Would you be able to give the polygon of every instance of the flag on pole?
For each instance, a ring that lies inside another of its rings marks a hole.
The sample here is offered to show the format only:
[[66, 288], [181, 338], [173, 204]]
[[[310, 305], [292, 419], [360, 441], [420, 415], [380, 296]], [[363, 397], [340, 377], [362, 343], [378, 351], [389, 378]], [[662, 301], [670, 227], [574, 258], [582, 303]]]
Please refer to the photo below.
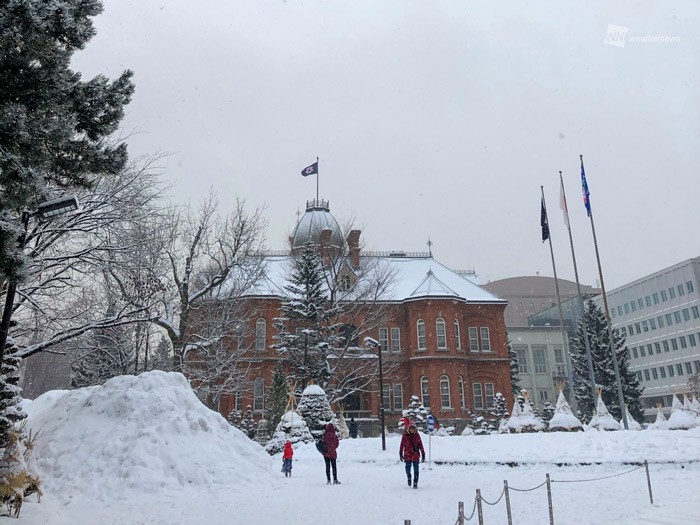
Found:
[[302, 176], [306, 177], [307, 176], [315, 174], [318, 174], [318, 161], [308, 166], [301, 171]]
[[541, 202], [541, 217], [542, 239], [543, 242], [549, 239], [550, 234], [549, 233], [549, 228], [547, 214], [543, 195]]
[[563, 184], [563, 180], [560, 180], [560, 207], [563, 212], [564, 222], [567, 228], [570, 228], [568, 209], [565, 192]]
[[589, 197], [590, 193], [588, 187], [585, 175], [584, 165], [582, 155], [580, 155], [581, 167], [581, 171], [582, 189], [584, 204], [587, 211], [587, 214], [590, 218], [591, 214], [590, 198]]

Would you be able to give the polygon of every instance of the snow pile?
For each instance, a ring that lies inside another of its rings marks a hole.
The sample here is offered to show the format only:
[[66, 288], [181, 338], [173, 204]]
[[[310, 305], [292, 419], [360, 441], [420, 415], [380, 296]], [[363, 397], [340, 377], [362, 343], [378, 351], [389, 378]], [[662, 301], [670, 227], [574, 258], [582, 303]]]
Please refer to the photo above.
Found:
[[596, 408], [596, 412], [589, 423], [589, 428], [606, 431], [616, 431], [621, 429], [620, 425], [610, 414], [600, 395], [599, 395]]
[[550, 431], [573, 431], [582, 430], [583, 426], [577, 417], [573, 413], [562, 391], [560, 391], [556, 406], [554, 415], [550, 420], [548, 424]]
[[651, 424], [646, 428], [649, 430], [668, 430], [668, 423], [659, 405], [657, 412], [657, 414], [655, 422]]
[[182, 374], [153, 371], [136, 376], [118, 376], [101, 385], [70, 391], [50, 391], [27, 406], [28, 427], [38, 433], [35, 450], [44, 491], [69, 501], [74, 497], [108, 500], [131, 498], [135, 495], [165, 493], [182, 488], [204, 490], [220, 484], [223, 479], [234, 486], [263, 483], [271, 478], [270, 467], [271, 459], [262, 448], [227, 423], [221, 415], [206, 408], [196, 396]]
[[694, 414], [690, 409], [690, 404], [683, 405], [676, 395], [674, 394], [672, 404], [672, 411], [668, 421], [668, 428], [671, 430], [686, 430], [692, 428], [696, 423], [696, 418]]

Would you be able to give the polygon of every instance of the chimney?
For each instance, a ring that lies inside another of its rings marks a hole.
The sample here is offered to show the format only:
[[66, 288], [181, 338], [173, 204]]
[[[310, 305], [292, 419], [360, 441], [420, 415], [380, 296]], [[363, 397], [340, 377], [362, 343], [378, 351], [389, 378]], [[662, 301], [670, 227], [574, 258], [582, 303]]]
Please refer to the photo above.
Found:
[[361, 232], [360, 230], [351, 230], [348, 235], [346, 240], [347, 240], [350, 258], [350, 260], [352, 267], [357, 268], [360, 266], [360, 251], [359, 240]]
[[331, 238], [333, 231], [331, 228], [324, 228], [321, 232], [319, 238], [322, 261], [324, 266], [328, 266], [330, 263], [330, 244]]

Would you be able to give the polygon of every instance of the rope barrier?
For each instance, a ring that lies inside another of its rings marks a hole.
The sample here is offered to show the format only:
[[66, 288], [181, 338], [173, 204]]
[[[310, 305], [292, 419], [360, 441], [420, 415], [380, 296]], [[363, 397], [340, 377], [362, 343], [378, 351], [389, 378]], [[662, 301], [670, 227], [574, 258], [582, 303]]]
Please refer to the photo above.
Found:
[[[469, 521], [473, 518], [476, 511], [477, 505], [477, 497], [475, 497], [474, 501], [474, 505], [471, 513], [469, 517], [464, 519], [466, 520], [464, 521]], [[460, 518], [458, 517], [457, 523], [458, 523]]]
[[570, 483], [583, 482], [596, 481], [608, 479], [624, 475], [635, 471], [644, 468], [644, 466], [640, 466], [624, 472], [611, 475], [599, 478], [593, 478], [581, 480], [551, 480], [552, 483]]
[[482, 501], [488, 505], [494, 506], [499, 503], [505, 494], [505, 489], [503, 489], [500, 495], [497, 500], [493, 503], [491, 503], [484, 498], [483, 497], [482, 495], [481, 499]]
[[535, 487], [528, 489], [518, 489], [511, 486], [509, 486], [509, 489], [512, 490], [520, 492], [527, 492], [535, 490], [545, 485], [546, 483], [546, 479], [545, 481]]

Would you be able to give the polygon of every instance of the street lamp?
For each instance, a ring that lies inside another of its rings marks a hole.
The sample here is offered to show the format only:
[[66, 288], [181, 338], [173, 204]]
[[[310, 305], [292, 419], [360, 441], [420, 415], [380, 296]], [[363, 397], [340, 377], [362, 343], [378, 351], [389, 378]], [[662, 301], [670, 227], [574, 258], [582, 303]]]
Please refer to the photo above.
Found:
[[[43, 219], [49, 219], [62, 214], [79, 209], [79, 203], [76, 196], [67, 196], [39, 203], [35, 212], [23, 211], [21, 219], [23, 226], [23, 230], [18, 240], [19, 250], [23, 251], [26, 244], [29, 219], [33, 216], [38, 216]], [[17, 286], [16, 278], [9, 281], [6, 294], [6, 299], [0, 326], [0, 367], [2, 366], [12, 314]]]
[[382, 450], [386, 452], [385, 424], [385, 420], [383, 380], [382, 355], [382, 351], [381, 344], [376, 340], [370, 337], [365, 337], [364, 340], [365, 345], [378, 349], [379, 382], [380, 398], [380, 420], [382, 444]]

